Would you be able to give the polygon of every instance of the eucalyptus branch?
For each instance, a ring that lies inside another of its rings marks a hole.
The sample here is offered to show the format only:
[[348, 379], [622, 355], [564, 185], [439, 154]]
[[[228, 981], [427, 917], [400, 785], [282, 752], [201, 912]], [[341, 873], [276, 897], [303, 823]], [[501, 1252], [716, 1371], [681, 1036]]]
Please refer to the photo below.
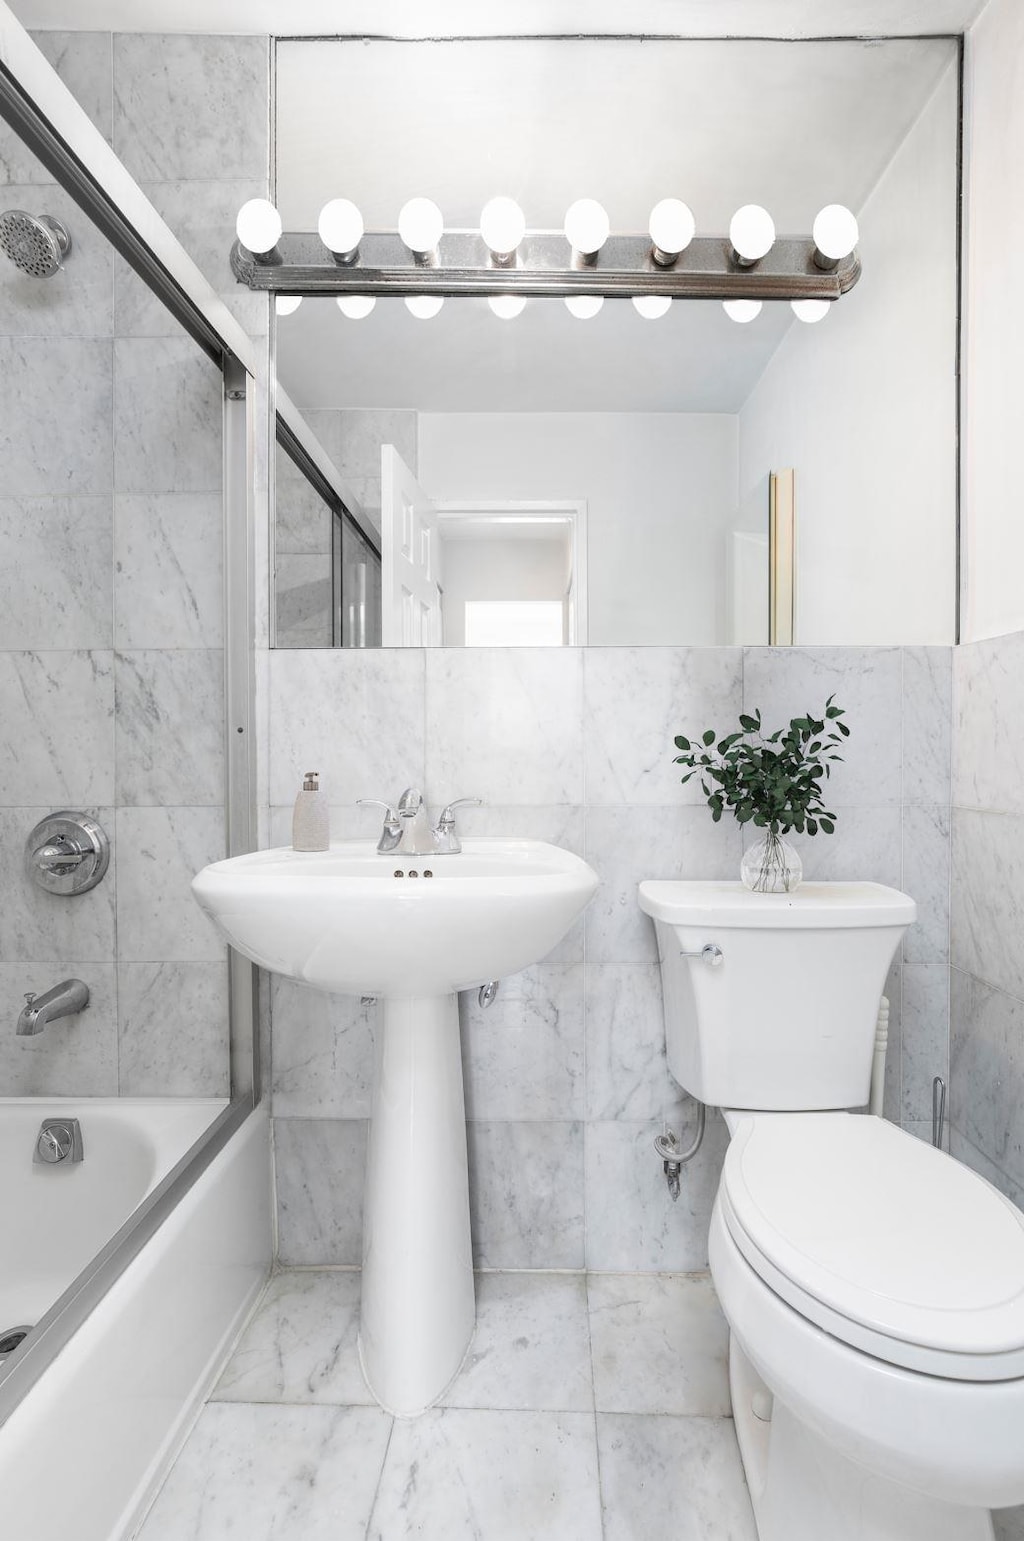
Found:
[[673, 740], [680, 752], [672, 762], [687, 767], [683, 784], [697, 775], [715, 822], [719, 822], [727, 808], [742, 826], [749, 822], [777, 837], [793, 830], [811, 835], [834, 832], [836, 815], [824, 806], [822, 781], [830, 778], [832, 765], [844, 758], [838, 751], [851, 731], [842, 719], [846, 713], [829, 696], [821, 719], [809, 714], [791, 719], [789, 725], [764, 736], [760, 710], [739, 716], [739, 729], [720, 737], [715, 729], [706, 729], [697, 745], [682, 735]]

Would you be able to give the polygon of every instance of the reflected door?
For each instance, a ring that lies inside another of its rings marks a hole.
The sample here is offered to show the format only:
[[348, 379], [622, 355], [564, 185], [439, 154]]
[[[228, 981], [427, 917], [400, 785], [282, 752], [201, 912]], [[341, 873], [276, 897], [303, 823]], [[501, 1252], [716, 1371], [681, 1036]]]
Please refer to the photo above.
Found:
[[441, 546], [436, 509], [392, 444], [383, 444], [381, 450], [382, 631], [383, 646], [438, 646], [442, 644], [441, 569]]

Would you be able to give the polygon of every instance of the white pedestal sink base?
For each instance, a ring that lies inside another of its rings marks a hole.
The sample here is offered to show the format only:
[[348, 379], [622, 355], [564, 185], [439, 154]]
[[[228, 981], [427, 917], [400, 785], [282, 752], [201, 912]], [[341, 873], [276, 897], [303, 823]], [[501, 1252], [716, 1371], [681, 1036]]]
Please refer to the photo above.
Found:
[[360, 1355], [367, 1384], [380, 1405], [397, 1416], [415, 1416], [434, 1404], [457, 1374], [471, 1340], [475, 1322], [464, 1098], [457, 996], [388, 998], [379, 1001], [375, 1073], [365, 1196]]

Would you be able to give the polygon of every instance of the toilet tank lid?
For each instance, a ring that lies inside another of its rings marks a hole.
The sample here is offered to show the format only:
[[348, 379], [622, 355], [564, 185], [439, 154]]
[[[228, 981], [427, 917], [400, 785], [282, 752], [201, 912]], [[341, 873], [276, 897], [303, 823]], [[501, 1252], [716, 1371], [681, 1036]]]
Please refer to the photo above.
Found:
[[790, 894], [760, 894], [749, 891], [739, 881], [709, 881], [650, 879], [639, 883], [639, 908], [654, 918], [671, 924], [751, 929], [826, 929], [864, 927], [908, 926], [916, 917], [916, 901], [898, 890], [873, 882], [808, 882]]

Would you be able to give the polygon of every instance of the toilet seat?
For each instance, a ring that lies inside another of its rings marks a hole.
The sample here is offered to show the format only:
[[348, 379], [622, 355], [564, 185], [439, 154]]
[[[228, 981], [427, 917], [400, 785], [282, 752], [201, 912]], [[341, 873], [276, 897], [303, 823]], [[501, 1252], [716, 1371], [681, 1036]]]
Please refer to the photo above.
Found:
[[719, 1198], [724, 1223], [741, 1253], [765, 1284], [807, 1319], [840, 1340], [890, 1364], [953, 1380], [1000, 1381], [1024, 1377], [1024, 1216], [976, 1173], [881, 1119], [834, 1113], [733, 1114], [734, 1132], [724, 1165]]

